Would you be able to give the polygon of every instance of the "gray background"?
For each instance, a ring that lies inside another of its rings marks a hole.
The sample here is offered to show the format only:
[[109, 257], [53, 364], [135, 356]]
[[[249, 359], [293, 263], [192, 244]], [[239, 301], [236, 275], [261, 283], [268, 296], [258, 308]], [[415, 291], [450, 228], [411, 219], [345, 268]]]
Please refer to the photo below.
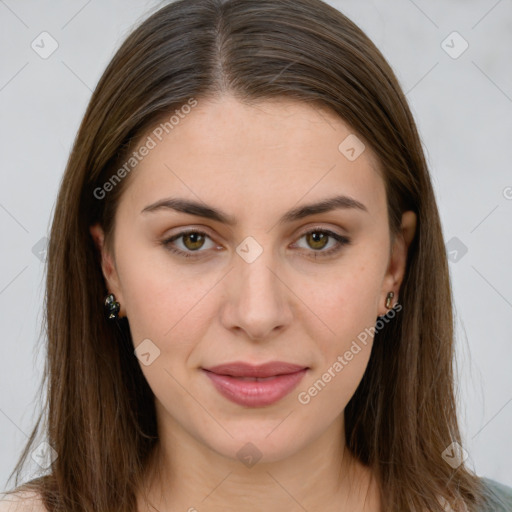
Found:
[[[352, 19], [370, 36], [392, 65], [409, 100], [423, 140], [439, 205], [450, 263], [456, 314], [460, 417], [469, 463], [478, 473], [512, 486], [512, 378], [510, 368], [512, 357], [512, 81], [512, 0], [444, 1], [409, 0], [349, 1], [329, 1]], [[92, 91], [111, 57], [133, 26], [157, 7], [157, 2], [129, 0], [39, 1], [0, 0], [0, 130], [1, 158], [0, 219], [2, 245], [0, 275], [0, 490], [4, 486], [31, 429], [38, 402], [36, 395], [43, 367], [40, 330], [43, 297], [44, 247], [56, 195], [73, 140]], [[56, 51], [45, 60], [30, 47], [33, 41], [41, 46], [39, 35], [45, 30], [59, 43]], [[469, 45], [463, 54], [464, 41], [451, 34], [456, 30]]]

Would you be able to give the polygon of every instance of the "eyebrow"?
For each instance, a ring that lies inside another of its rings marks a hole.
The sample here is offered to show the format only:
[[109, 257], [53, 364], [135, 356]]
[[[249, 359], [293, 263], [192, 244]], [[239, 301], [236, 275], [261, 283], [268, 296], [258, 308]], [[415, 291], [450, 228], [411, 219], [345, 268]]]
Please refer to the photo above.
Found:
[[[166, 198], [149, 205], [142, 210], [140, 214], [158, 211], [164, 209], [168, 209], [188, 214], [206, 218], [231, 226], [236, 225], [236, 218], [225, 213], [220, 210], [202, 203], [182, 198]], [[339, 209], [356, 209], [368, 213], [366, 206], [354, 198], [344, 195], [338, 195], [318, 202], [303, 206], [297, 207], [287, 212], [279, 219], [278, 223], [282, 224], [300, 220], [306, 217]]]

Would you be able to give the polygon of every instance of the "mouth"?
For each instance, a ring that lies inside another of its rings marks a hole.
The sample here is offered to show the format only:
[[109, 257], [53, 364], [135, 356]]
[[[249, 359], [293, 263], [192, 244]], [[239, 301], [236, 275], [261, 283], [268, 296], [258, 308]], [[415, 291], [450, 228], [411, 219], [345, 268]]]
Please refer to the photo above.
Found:
[[216, 389], [222, 396], [239, 405], [250, 407], [262, 407], [276, 403], [291, 392], [299, 383], [309, 368], [299, 365], [277, 361], [256, 366], [241, 362], [235, 362], [202, 369], [203, 373], [208, 377]]

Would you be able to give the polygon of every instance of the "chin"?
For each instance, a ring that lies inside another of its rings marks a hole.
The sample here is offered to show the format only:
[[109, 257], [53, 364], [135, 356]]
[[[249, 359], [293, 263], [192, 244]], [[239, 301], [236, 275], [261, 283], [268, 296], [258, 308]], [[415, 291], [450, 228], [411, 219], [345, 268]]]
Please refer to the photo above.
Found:
[[267, 419], [242, 419], [236, 426], [232, 423], [226, 428], [232, 436], [222, 434], [214, 437], [207, 436], [202, 440], [210, 449], [227, 458], [241, 462], [249, 467], [253, 464], [270, 463], [277, 462], [288, 458], [293, 455], [306, 445], [309, 437], [314, 438], [313, 432], [305, 431], [304, 426], [296, 424], [288, 419], [283, 420]]

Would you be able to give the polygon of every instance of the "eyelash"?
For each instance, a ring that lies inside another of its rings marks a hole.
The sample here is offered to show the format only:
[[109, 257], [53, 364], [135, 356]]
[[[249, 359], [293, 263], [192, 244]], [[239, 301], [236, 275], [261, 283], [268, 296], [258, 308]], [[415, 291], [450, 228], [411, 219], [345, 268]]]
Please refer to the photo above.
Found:
[[[326, 251], [310, 249], [313, 254], [314, 254], [313, 259], [317, 259], [319, 254], [321, 258], [331, 256], [339, 252], [345, 246], [349, 245], [351, 241], [348, 237], [338, 234], [332, 231], [320, 228], [314, 228], [301, 234], [299, 240], [305, 236], [315, 233], [320, 233], [326, 235], [330, 238], [334, 239], [337, 243], [335, 247]], [[166, 249], [175, 254], [188, 258], [197, 258], [201, 256], [195, 253], [206, 252], [198, 250], [196, 251], [183, 251], [173, 246], [172, 242], [190, 234], [199, 234], [211, 238], [207, 233], [197, 230], [188, 230], [177, 234], [169, 238], [163, 240], [161, 243]]]

